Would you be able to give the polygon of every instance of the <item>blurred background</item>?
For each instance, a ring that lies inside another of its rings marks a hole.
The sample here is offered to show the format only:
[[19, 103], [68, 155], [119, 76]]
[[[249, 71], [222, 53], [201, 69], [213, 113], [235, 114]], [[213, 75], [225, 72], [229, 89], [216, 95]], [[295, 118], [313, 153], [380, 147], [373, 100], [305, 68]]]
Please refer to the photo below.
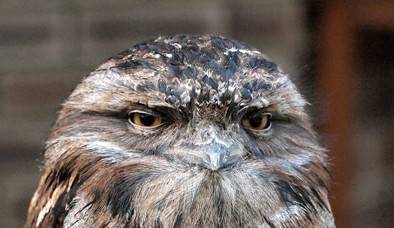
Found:
[[110, 56], [136, 43], [162, 34], [185, 33], [208, 33], [224, 35], [246, 42], [262, 50], [291, 75], [312, 105], [310, 109], [317, 129], [322, 135], [323, 142], [330, 150], [333, 178], [331, 200], [338, 227], [393, 227], [394, 221], [394, 101], [394, 2], [390, 0], [290, 0], [203, 0], [195, 1], [173, 0], [156, 1], [120, 0], [115, 2], [106, 0], [63, 1], [57, 0], [1, 0], [0, 5], [0, 201], [0, 227], [21, 227], [24, 221], [29, 201], [38, 183], [44, 142], [62, 102], [83, 77]]

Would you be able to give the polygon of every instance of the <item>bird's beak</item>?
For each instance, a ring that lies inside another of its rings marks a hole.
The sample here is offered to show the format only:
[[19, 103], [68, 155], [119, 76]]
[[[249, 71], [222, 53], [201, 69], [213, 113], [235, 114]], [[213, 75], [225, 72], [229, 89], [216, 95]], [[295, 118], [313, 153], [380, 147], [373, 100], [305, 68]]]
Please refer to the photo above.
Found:
[[215, 138], [209, 142], [198, 144], [189, 143], [185, 145], [180, 146], [176, 146], [170, 149], [166, 156], [171, 157], [171, 160], [175, 159], [189, 165], [193, 165], [202, 167], [210, 170], [215, 171], [229, 167], [231, 167], [241, 161], [244, 153], [243, 147], [238, 144], [233, 143], [229, 144], [225, 144], [225, 142], [218, 142]]
[[231, 167], [238, 163], [246, 153], [246, 149], [236, 140], [227, 134], [222, 132], [220, 128], [209, 123], [203, 122], [199, 122], [192, 130], [190, 135], [185, 136], [185, 141], [179, 141], [178, 144], [173, 145], [163, 154], [173, 160], [179, 161], [184, 164], [202, 167], [209, 170], [214, 171]]
[[239, 145], [233, 144], [229, 146], [213, 140], [210, 144], [205, 145], [200, 148], [201, 158], [199, 165], [210, 170], [214, 171], [234, 165], [242, 159], [242, 149]]

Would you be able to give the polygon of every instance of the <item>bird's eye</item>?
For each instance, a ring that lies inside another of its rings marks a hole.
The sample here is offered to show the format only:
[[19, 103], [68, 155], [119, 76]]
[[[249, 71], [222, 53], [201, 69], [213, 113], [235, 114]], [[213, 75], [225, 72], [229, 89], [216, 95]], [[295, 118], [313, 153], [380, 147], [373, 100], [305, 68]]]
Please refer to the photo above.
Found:
[[242, 120], [242, 124], [245, 128], [253, 130], [267, 130], [271, 128], [271, 123], [270, 118], [271, 120], [271, 114], [269, 113], [263, 113], [259, 112], [251, 115], [246, 115]]
[[130, 112], [129, 115], [129, 122], [135, 125], [143, 127], [149, 127], [151, 128], [160, 126], [162, 124], [161, 117], [157, 115], [154, 115], [149, 113], [137, 111], [133, 112]]

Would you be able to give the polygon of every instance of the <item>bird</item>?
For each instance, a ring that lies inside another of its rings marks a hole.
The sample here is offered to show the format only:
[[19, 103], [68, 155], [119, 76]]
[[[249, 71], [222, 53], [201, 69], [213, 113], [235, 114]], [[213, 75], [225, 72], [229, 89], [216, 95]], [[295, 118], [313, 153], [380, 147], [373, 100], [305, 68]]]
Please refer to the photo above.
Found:
[[25, 227], [304, 227], [335, 227], [334, 219], [328, 197], [330, 179], [328, 153], [322, 145], [306, 109], [309, 104], [287, 74], [276, 64], [255, 48], [243, 42], [217, 35], [176, 34], [159, 36], [147, 41], [139, 43], [113, 56], [83, 79], [63, 104], [46, 143], [44, 157], [42, 175], [29, 207]]

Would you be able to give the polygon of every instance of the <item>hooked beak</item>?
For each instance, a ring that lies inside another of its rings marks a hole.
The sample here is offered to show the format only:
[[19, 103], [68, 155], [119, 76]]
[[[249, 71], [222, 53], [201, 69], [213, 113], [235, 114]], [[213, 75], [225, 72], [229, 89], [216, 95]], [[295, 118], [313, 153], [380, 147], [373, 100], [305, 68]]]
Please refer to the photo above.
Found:
[[232, 144], [231, 146], [227, 147], [223, 144], [213, 141], [213, 142], [201, 148], [201, 153], [205, 154], [205, 157], [199, 165], [210, 170], [214, 171], [231, 166], [235, 164], [242, 159], [242, 151], [239, 145]]
[[195, 165], [214, 171], [230, 167], [242, 160], [242, 156], [244, 153], [243, 147], [238, 144], [234, 143], [230, 145], [226, 145], [220, 142], [217, 142], [214, 138], [210, 143], [199, 145], [190, 144], [176, 148], [172, 149], [172, 154], [174, 155], [183, 162], [193, 165]]

